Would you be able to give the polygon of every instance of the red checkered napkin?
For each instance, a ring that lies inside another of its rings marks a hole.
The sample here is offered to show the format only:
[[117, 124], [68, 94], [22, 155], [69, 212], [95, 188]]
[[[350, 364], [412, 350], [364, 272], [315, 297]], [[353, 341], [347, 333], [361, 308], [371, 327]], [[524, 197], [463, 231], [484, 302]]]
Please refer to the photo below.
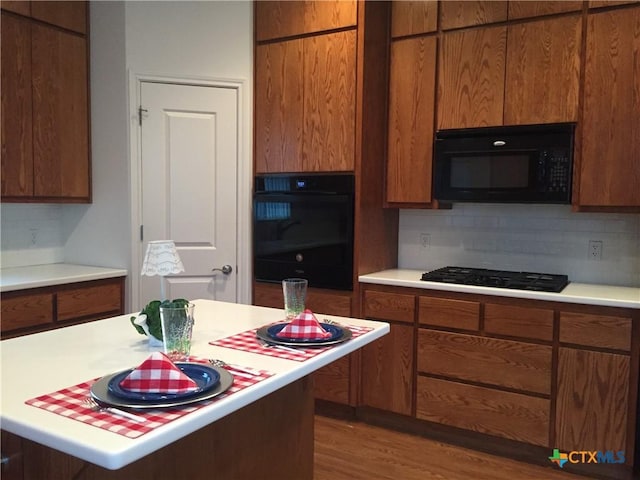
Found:
[[169, 393], [173, 394], [186, 393], [197, 390], [199, 388], [196, 382], [186, 375], [162, 352], [154, 352], [141, 364], [136, 368], [120, 382], [120, 386], [124, 389], [134, 392], [149, 393]]
[[331, 336], [331, 333], [324, 330], [313, 313], [308, 308], [297, 316], [281, 330], [275, 335], [281, 338], [304, 339], [308, 339], [312, 340], [317, 339], [323, 339]]

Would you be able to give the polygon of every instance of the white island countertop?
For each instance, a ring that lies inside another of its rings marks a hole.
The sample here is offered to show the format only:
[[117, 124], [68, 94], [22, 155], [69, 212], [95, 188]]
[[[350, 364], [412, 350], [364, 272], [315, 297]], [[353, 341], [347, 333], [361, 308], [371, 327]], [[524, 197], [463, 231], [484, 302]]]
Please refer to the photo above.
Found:
[[0, 342], [1, 372], [2, 376], [0, 418], [4, 430], [109, 469], [118, 469], [246, 406], [387, 334], [390, 326], [386, 323], [323, 315], [319, 319], [329, 318], [342, 324], [371, 327], [371, 330], [301, 362], [209, 345], [211, 341], [282, 320], [283, 310], [205, 300], [196, 300], [192, 355], [203, 358], [219, 358], [227, 362], [275, 373], [268, 378], [133, 439], [25, 404], [26, 400], [139, 365], [151, 354], [146, 337], [138, 334], [130, 323], [130, 314], [7, 340]]
[[560, 293], [522, 290], [454, 284], [425, 281], [421, 281], [421, 276], [424, 271], [405, 269], [392, 269], [360, 276], [358, 281], [365, 283], [435, 290], [519, 298], [570, 303], [640, 309], [640, 288], [625, 287], [578, 283], [570, 282]]
[[4, 292], [51, 286], [71, 283], [105, 279], [126, 276], [128, 272], [124, 269], [61, 263], [5, 268], [0, 269], [0, 292]]

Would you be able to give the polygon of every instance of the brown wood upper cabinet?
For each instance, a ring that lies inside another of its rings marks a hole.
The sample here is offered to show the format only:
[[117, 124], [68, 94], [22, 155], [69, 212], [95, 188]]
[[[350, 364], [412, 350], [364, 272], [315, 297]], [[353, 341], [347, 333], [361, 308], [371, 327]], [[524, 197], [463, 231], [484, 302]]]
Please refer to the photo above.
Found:
[[261, 1], [255, 2], [255, 26], [256, 38], [258, 42], [329, 30], [346, 27], [355, 26], [357, 22], [357, 2], [353, 0], [297, 1]]
[[354, 167], [355, 143], [355, 97], [356, 31], [349, 30], [332, 34], [318, 35], [296, 40], [260, 45], [256, 47], [255, 113], [256, 173], [285, 172], [352, 171]]
[[624, 9], [589, 13], [586, 36], [586, 62], [584, 76], [584, 90], [582, 123], [582, 140], [578, 179], [579, 188], [577, 202], [580, 207], [640, 207], [640, 88], [640, 5]]
[[475, 25], [480, 25], [504, 21], [507, 19], [507, 1], [496, 1], [490, 0], [486, 1], [450, 1], [440, 1], [440, 17], [441, 29], [446, 30]]
[[395, 202], [427, 204], [431, 202], [431, 190], [434, 98], [436, 58], [436, 37], [421, 37], [394, 41], [391, 46], [391, 58], [388, 139], [387, 174], [386, 197], [388, 202]]
[[507, 27], [489, 27], [460, 32], [453, 32], [442, 35], [440, 46], [440, 64], [438, 80], [438, 97], [437, 101], [438, 121], [438, 129], [453, 128], [462, 128], [499, 125], [503, 123], [505, 64], [507, 34]]
[[434, 0], [418, 0], [416, 1], [396, 1], [391, 3], [391, 34], [392, 38], [423, 33], [433, 32], [437, 30], [437, 16], [438, 2]]
[[508, 26], [507, 59], [506, 66], [504, 124], [533, 124], [577, 121], [578, 109], [580, 69], [580, 53], [582, 33], [582, 20], [580, 14], [564, 17], [547, 19], [512, 25]]
[[83, 1], [31, 1], [31, 17], [70, 30], [83, 34], [87, 34], [87, 2]]
[[549, 0], [537, 1], [525, 0], [521, 1], [517, 0], [509, 0], [508, 5], [508, 20], [526, 18], [573, 11], [580, 11], [584, 3], [580, 0], [563, 0], [559, 1]]
[[437, 106], [438, 116], [437, 124], [439, 129], [477, 127], [499, 125], [549, 123], [577, 120], [580, 67], [581, 17], [575, 16], [545, 19], [502, 27], [490, 27], [458, 32], [444, 33], [441, 40]]
[[[23, 17], [2, 12], [2, 50], [1, 54], [3, 95], [2, 100], [2, 202], [63, 202], [86, 203], [91, 202], [89, 140], [87, 37]], [[86, 2], [59, 2], [67, 6], [62, 11], [80, 8], [86, 21]], [[39, 1], [31, 4], [32, 16], [39, 8]]]

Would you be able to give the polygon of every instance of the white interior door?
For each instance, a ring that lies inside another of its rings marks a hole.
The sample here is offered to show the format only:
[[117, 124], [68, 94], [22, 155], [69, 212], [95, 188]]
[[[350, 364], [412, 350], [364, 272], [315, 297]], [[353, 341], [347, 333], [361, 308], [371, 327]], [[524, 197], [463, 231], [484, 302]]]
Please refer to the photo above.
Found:
[[[140, 100], [143, 111], [141, 130], [141, 209], [142, 237], [139, 255], [142, 263], [148, 240], [174, 240], [186, 272], [173, 276], [163, 277], [167, 298], [214, 299], [233, 302], [237, 301], [237, 179], [238, 157], [238, 91], [232, 88], [141, 82]], [[160, 278], [140, 276], [140, 306], [160, 297]], [[230, 265], [233, 272], [225, 274], [217, 269]]]

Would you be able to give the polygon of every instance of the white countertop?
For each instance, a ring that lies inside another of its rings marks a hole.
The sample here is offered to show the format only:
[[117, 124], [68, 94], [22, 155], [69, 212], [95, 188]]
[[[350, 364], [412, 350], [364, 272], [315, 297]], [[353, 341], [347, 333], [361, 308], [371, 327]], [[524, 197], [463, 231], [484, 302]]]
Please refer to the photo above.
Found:
[[4, 268], [0, 270], [0, 292], [4, 292], [72, 283], [126, 276], [128, 274], [127, 270], [102, 267], [60, 263], [20, 267]]
[[283, 316], [283, 310], [205, 300], [196, 300], [192, 354], [199, 357], [223, 359], [227, 362], [270, 371], [275, 375], [134, 439], [129, 438], [25, 404], [26, 400], [89, 380], [139, 365], [150, 353], [146, 337], [137, 333], [130, 323], [129, 314], [112, 318], [7, 340], [0, 342], [1, 382], [0, 419], [4, 430], [109, 469], [118, 469], [175, 441], [273, 392], [358, 349], [389, 332], [387, 323], [323, 315], [344, 324], [370, 326], [374, 329], [303, 362], [293, 361], [209, 345], [211, 341], [281, 320]]
[[640, 288], [623, 287], [576, 283], [570, 282], [560, 293], [508, 289], [432, 282], [420, 280], [423, 271], [404, 269], [392, 269], [360, 276], [358, 281], [365, 283], [416, 288], [509, 297], [572, 303], [640, 309]]

